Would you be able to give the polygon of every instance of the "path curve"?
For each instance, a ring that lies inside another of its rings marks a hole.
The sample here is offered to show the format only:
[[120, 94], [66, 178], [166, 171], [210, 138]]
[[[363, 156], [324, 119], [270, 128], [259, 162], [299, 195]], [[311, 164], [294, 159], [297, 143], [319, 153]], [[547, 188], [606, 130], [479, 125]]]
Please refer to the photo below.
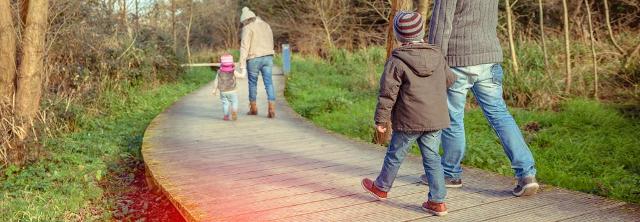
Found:
[[263, 87], [258, 87], [259, 116], [247, 116], [247, 80], [239, 82], [240, 108], [239, 120], [235, 122], [222, 121], [219, 99], [209, 94], [212, 88], [210, 84], [184, 97], [154, 119], [145, 131], [142, 152], [147, 169], [148, 179], [166, 195], [188, 221], [401, 221], [426, 220], [477, 221], [485, 220], [498, 221], [602, 221], [631, 221], [640, 218], [638, 208], [624, 203], [582, 193], [547, 187], [538, 195], [517, 199], [509, 193], [514, 181], [509, 178], [470, 168], [465, 169], [465, 183], [463, 189], [449, 189], [447, 202], [450, 214], [442, 218], [430, 217], [419, 208], [426, 197], [427, 187], [419, 184], [417, 177], [423, 172], [419, 157], [409, 157], [403, 166], [387, 201], [375, 201], [361, 189], [360, 180], [364, 177], [375, 178], [380, 168], [385, 148], [351, 140], [315, 127], [288, 107], [283, 95], [284, 76], [273, 76], [278, 93], [277, 119], [266, 119], [266, 100]]

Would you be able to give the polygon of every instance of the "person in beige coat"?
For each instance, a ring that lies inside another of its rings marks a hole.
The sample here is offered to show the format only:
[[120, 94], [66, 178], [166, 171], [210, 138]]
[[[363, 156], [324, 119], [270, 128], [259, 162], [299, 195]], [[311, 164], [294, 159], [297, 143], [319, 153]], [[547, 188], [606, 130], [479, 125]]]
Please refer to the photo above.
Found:
[[273, 56], [275, 53], [274, 49], [273, 34], [271, 28], [268, 24], [258, 17], [248, 7], [243, 7], [240, 19], [243, 26], [241, 33], [240, 59], [239, 61], [240, 73], [246, 70], [248, 78], [250, 109], [248, 115], [258, 115], [256, 103], [257, 93], [257, 82], [259, 73], [261, 72], [268, 99], [268, 118], [275, 118], [275, 101], [276, 97], [272, 79]]

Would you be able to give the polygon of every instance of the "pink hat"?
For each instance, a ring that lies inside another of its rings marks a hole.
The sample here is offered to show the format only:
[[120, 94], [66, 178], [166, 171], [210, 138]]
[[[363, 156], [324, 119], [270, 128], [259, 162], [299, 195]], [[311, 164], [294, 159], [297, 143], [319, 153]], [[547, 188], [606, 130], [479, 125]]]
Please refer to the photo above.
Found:
[[220, 66], [220, 70], [224, 72], [230, 72], [234, 70], [233, 56], [229, 54], [225, 54], [220, 57], [220, 61], [221, 65]]

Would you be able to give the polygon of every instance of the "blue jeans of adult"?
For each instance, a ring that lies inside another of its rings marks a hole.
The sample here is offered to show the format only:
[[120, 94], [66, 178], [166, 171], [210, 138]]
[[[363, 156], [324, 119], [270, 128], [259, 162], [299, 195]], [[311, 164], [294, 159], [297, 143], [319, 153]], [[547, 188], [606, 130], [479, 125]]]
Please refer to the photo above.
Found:
[[522, 135], [518, 126], [509, 111], [503, 98], [503, 70], [501, 64], [483, 64], [474, 66], [458, 67], [452, 67], [451, 69], [457, 77], [457, 81], [448, 89], [448, 106], [451, 123], [450, 128], [444, 129], [442, 135], [443, 156], [442, 161], [445, 177], [456, 179], [461, 178], [462, 170], [460, 164], [463, 158], [466, 146], [464, 122], [464, 112], [468, 89], [472, 91], [485, 117], [497, 135], [502, 145], [504, 151], [511, 163], [511, 167], [515, 172], [516, 178], [522, 178], [528, 176], [535, 176], [536, 172], [533, 156]]
[[223, 113], [226, 117], [230, 115], [230, 106], [232, 112], [237, 112], [238, 110], [238, 97], [237, 92], [234, 91], [230, 92], [221, 92], [220, 94], [220, 98], [222, 102], [222, 107]]
[[257, 97], [257, 88], [258, 76], [261, 72], [267, 95], [268, 100], [272, 102], [276, 100], [272, 78], [273, 56], [269, 55], [270, 56], [265, 56], [254, 58], [247, 60], [247, 69], [249, 89], [249, 102], [255, 102]]
[[387, 192], [390, 190], [399, 170], [400, 166], [405, 158], [413, 142], [417, 140], [422, 157], [424, 170], [428, 180], [429, 187], [428, 200], [439, 203], [445, 202], [446, 192], [443, 170], [441, 163], [441, 158], [438, 152], [440, 143], [441, 130], [428, 132], [408, 132], [394, 131], [383, 163], [382, 169], [374, 184], [378, 189]]

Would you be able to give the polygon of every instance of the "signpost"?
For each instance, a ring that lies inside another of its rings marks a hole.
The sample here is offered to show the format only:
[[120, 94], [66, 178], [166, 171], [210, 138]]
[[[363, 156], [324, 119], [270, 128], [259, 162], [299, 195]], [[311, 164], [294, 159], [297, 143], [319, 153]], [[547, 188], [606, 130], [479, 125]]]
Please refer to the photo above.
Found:
[[286, 76], [287, 75], [290, 73], [291, 69], [291, 52], [289, 44], [283, 44], [282, 47], [282, 56], [283, 72]]

